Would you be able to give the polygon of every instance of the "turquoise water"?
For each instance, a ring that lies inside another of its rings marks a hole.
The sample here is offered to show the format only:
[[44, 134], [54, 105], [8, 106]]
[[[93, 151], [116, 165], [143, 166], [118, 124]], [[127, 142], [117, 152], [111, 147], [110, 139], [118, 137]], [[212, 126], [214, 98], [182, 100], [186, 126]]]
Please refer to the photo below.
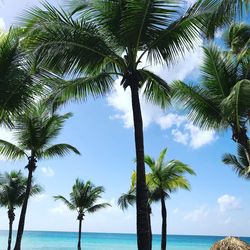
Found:
[[[75, 250], [77, 242], [77, 233], [65, 232], [51, 232], [29, 231], [24, 232], [24, 237], [22, 247], [23, 250]], [[136, 235], [130, 234], [121, 234], [99, 233], [83, 233], [83, 242], [82, 242], [84, 250], [136, 250]], [[224, 237], [206, 236], [191, 236], [169, 235], [168, 238], [168, 250], [209, 250], [211, 246], [214, 242], [223, 238]], [[7, 231], [0, 231], [0, 250], [4, 250], [7, 249]], [[153, 250], [160, 250], [160, 236], [155, 234], [153, 241]], [[250, 238], [246, 238], [242, 237], [242, 239], [250, 243]]]

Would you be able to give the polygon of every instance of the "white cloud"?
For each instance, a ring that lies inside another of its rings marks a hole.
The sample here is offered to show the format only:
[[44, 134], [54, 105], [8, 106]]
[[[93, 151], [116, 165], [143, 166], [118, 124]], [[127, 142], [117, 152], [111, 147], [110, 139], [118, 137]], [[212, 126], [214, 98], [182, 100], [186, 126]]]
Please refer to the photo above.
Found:
[[211, 130], [207, 131], [209, 130], [204, 131], [190, 123], [189, 123], [185, 125], [185, 129], [189, 132], [191, 140], [190, 142], [190, 146], [195, 149], [202, 147], [204, 145], [210, 144], [210, 143], [214, 142], [217, 138], [215, 131]]
[[163, 129], [168, 129], [174, 126], [175, 126], [179, 127], [182, 123], [186, 121], [188, 119], [185, 116], [179, 115], [172, 113], [169, 114], [160, 116], [158, 120], [156, 121], [160, 126]]
[[203, 220], [208, 216], [208, 208], [205, 206], [201, 206], [201, 207], [196, 209], [189, 213], [184, 216], [184, 219], [189, 221], [196, 222]]
[[173, 137], [174, 141], [175, 141], [182, 144], [187, 145], [190, 137], [188, 133], [186, 132], [184, 133], [177, 129], [173, 129], [172, 132]]
[[53, 177], [55, 174], [54, 170], [52, 168], [48, 167], [42, 167], [41, 170], [44, 175], [44, 176], [49, 177]]
[[55, 207], [51, 208], [49, 211], [54, 214], [66, 216], [72, 215], [72, 213], [66, 205], [62, 203], [60, 203]]
[[223, 195], [217, 199], [217, 204], [218, 202], [220, 212], [224, 213], [224, 212], [236, 210], [240, 208], [240, 201], [235, 196], [231, 196], [227, 194]]

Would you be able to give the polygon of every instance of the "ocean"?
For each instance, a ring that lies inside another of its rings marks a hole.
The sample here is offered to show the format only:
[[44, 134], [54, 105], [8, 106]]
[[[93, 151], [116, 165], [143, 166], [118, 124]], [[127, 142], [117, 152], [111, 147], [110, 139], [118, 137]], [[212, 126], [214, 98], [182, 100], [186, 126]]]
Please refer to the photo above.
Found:
[[[73, 250], [77, 249], [77, 233], [69, 232], [55, 232], [33, 231], [25, 231], [22, 246], [22, 250]], [[82, 249], [87, 250], [136, 250], [136, 235], [132, 234], [124, 234], [102, 233], [82, 233]], [[209, 250], [213, 243], [223, 238], [218, 236], [194, 236], [172, 235], [168, 235], [168, 250]], [[0, 231], [0, 250], [7, 250], [7, 231]], [[154, 235], [153, 240], [153, 250], [160, 250], [160, 235]], [[242, 237], [241, 239], [250, 243], [250, 238], [246, 238]], [[15, 231], [14, 233], [14, 239], [15, 237]]]

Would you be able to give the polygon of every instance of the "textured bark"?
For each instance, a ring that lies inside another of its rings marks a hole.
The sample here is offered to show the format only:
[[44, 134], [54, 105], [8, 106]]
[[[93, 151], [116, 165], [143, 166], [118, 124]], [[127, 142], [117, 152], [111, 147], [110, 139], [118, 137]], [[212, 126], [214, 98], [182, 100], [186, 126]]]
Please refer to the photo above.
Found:
[[249, 139], [247, 135], [247, 129], [245, 127], [241, 127], [238, 129], [234, 126], [232, 127], [233, 133], [233, 140], [240, 144], [245, 150], [246, 154], [249, 164], [250, 166], [250, 152]]
[[17, 233], [16, 241], [15, 245], [14, 250], [20, 250], [21, 248], [21, 243], [24, 229], [26, 213], [31, 189], [32, 181], [32, 177], [34, 169], [35, 171], [36, 165], [36, 161], [32, 156], [29, 160], [29, 163], [27, 167], [29, 172], [28, 175], [27, 183], [24, 200], [21, 211], [20, 216]]
[[15, 217], [14, 209], [12, 208], [11, 207], [8, 211], [9, 225], [9, 230], [8, 241], [8, 245], [7, 250], [11, 250], [12, 234], [12, 228]]
[[143, 125], [140, 104], [138, 90], [138, 83], [132, 82], [130, 86], [131, 90], [134, 127], [135, 142], [136, 152], [136, 202], [137, 220], [137, 244], [139, 250], [150, 250], [151, 248], [150, 226], [149, 222], [148, 209], [148, 197], [146, 183], [145, 173], [144, 154], [143, 129]]
[[161, 205], [162, 221], [162, 229], [161, 248], [162, 250], [166, 250], [167, 240], [167, 212], [165, 202], [164, 196], [162, 196], [161, 199]]
[[79, 222], [79, 226], [78, 241], [78, 247], [77, 245], [78, 250], [81, 250], [81, 239], [82, 225], [82, 220], [80, 217]]

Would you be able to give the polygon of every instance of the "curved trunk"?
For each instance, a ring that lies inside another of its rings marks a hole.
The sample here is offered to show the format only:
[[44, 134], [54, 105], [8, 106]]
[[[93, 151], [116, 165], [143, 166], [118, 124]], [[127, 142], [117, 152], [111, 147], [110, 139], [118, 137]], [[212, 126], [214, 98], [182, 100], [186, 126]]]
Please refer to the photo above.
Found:
[[27, 209], [28, 201], [30, 195], [32, 180], [32, 175], [33, 171], [28, 167], [29, 171], [27, 182], [27, 183], [24, 200], [21, 211], [20, 216], [17, 233], [16, 241], [15, 245], [14, 250], [20, 250], [21, 248], [21, 243], [24, 229], [26, 213]]
[[135, 141], [136, 151], [136, 199], [137, 219], [137, 244], [139, 250], [150, 250], [151, 248], [150, 228], [148, 212], [148, 197], [146, 183], [145, 173], [144, 154], [143, 129], [143, 125], [140, 104], [138, 90], [138, 83], [136, 84], [131, 84], [132, 108], [133, 112], [134, 128]]
[[8, 210], [9, 226], [9, 230], [8, 241], [8, 245], [7, 250], [11, 250], [12, 234], [12, 230], [13, 222], [15, 218], [15, 216], [14, 209], [10, 209]]
[[167, 211], [165, 203], [165, 199], [163, 195], [161, 198], [161, 205], [162, 221], [162, 233], [161, 244], [161, 248], [162, 250], [166, 250], [167, 240]]
[[78, 247], [77, 245], [78, 250], [81, 250], [81, 239], [82, 225], [82, 219], [79, 219], [79, 225], [78, 240]]

